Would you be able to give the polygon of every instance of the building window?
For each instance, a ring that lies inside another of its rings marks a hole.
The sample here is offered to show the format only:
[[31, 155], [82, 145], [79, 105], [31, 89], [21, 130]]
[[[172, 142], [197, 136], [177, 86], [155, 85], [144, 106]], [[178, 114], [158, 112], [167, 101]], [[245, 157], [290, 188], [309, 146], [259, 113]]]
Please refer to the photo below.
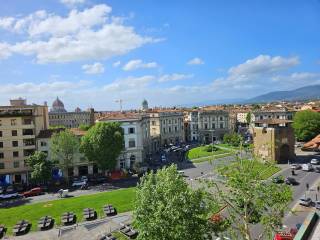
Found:
[[4, 153], [2, 152], [0, 152], [0, 159], [3, 159], [4, 157]]
[[0, 142], [0, 148], [3, 148], [3, 142]]
[[129, 129], [129, 134], [134, 134], [135, 132], [135, 128], [129, 128], [128, 131]]
[[135, 139], [129, 139], [129, 148], [134, 148], [135, 146]]
[[125, 159], [121, 158], [120, 161], [120, 169], [124, 169], [126, 164], [125, 163]]
[[223, 117], [221, 115], [220, 117], [220, 121], [223, 121]]
[[19, 168], [19, 161], [14, 161], [13, 165], [15, 169], [16, 168]]
[[17, 130], [12, 130], [12, 136], [17, 136]]
[[4, 169], [5, 167], [4, 163], [0, 163], [0, 169]]
[[35, 145], [35, 143], [34, 139], [25, 139], [23, 140], [24, 146], [31, 146]]
[[33, 129], [23, 129], [23, 133], [24, 137], [26, 135], [34, 135]]
[[11, 119], [11, 126], [13, 126], [17, 125], [17, 123], [16, 119]]
[[169, 132], [170, 134], [171, 132], [171, 127], [168, 128]]
[[14, 151], [13, 153], [13, 157], [19, 157], [19, 152], [18, 151]]
[[206, 122], [204, 125], [204, 129], [208, 129], [208, 124]]
[[18, 147], [18, 141], [12, 141], [12, 147]]
[[224, 128], [223, 123], [220, 123], [220, 128], [223, 129]]
[[32, 119], [24, 119], [23, 122], [24, 125], [31, 125], [32, 123]]
[[2, 135], [2, 131], [0, 131], [0, 137], [4, 136]]
[[163, 133], [166, 133], [166, 129], [164, 127], [163, 129]]
[[212, 123], [212, 129], [215, 129], [216, 128], [215, 123]]
[[130, 168], [134, 168], [133, 167], [135, 163], [136, 158], [135, 155], [131, 155], [130, 158]]
[[41, 144], [42, 148], [43, 146], [47, 146], [47, 143], [42, 141], [41, 140]]
[[171, 120], [169, 120], [169, 124], [171, 124]]
[[0, 120], [0, 126], [2, 126], [2, 120]]
[[152, 126], [155, 126], [156, 125], [155, 121], [152, 121]]
[[176, 125], [175, 128], [175, 132], [179, 131], [178, 130]]

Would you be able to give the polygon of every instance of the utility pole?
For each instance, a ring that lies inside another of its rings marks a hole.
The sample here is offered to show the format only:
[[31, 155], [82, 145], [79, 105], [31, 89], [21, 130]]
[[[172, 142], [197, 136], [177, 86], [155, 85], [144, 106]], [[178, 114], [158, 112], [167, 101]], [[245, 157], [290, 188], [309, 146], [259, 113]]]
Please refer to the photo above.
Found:
[[119, 103], [120, 107], [120, 112], [122, 112], [122, 106], [123, 100], [121, 99], [116, 100], [115, 102]]

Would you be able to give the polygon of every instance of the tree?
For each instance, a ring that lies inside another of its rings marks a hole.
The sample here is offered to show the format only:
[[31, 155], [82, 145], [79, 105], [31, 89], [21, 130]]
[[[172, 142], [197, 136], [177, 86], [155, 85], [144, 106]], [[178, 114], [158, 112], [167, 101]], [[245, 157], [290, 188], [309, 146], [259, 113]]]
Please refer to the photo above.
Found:
[[249, 127], [252, 121], [252, 113], [250, 112], [249, 111], [246, 115], [246, 122], [248, 125]]
[[80, 124], [79, 127], [80, 130], [87, 131], [91, 128], [91, 125], [87, 124]]
[[223, 167], [218, 170], [220, 174], [224, 175], [226, 180], [222, 187], [214, 182], [208, 182], [208, 187], [215, 187], [213, 199], [222, 206], [226, 206], [225, 210], [231, 225], [229, 229], [230, 234], [236, 238], [233, 239], [238, 239], [253, 240], [253, 234], [254, 224], [260, 223], [262, 227], [262, 231], [257, 239], [272, 239], [272, 235], [281, 228], [283, 216], [288, 207], [289, 202], [292, 200], [292, 190], [284, 184], [276, 184], [271, 181], [262, 181], [264, 172], [267, 172], [273, 165], [266, 165], [263, 171], [257, 167], [257, 160], [247, 160], [239, 159], [235, 164]]
[[56, 133], [52, 135], [50, 142], [51, 158], [58, 163], [63, 171], [66, 178], [68, 179], [68, 168], [72, 166], [73, 164], [74, 157], [79, 151], [79, 140], [71, 131], [67, 130]]
[[241, 142], [243, 141], [243, 137], [239, 134], [235, 133], [230, 133], [232, 134], [225, 134], [223, 138], [223, 142], [226, 144], [228, 144], [236, 147], [240, 146]]
[[52, 173], [53, 164], [52, 162], [47, 160], [47, 156], [45, 153], [38, 151], [37, 150], [34, 154], [29, 156], [26, 160], [27, 165], [31, 168], [31, 180], [36, 183], [46, 183], [51, 179]]
[[141, 182], [137, 187], [134, 208], [134, 225], [139, 231], [138, 240], [164, 240], [162, 239], [179, 240], [192, 239], [194, 240], [203, 239], [208, 229], [208, 220], [209, 205], [207, 201], [206, 193], [200, 189], [194, 190], [188, 186], [182, 175], [178, 173], [175, 164], [158, 171], [156, 174], [152, 172], [143, 176]]
[[296, 137], [299, 141], [308, 141], [310, 140], [320, 133], [320, 113], [311, 111], [310, 110], [306, 110], [304, 111], [300, 111], [295, 114], [293, 121], [293, 126]]
[[96, 163], [100, 169], [105, 170], [112, 170], [116, 167], [117, 159], [123, 149], [124, 145], [124, 141], [123, 130], [121, 127], [120, 123], [114, 122], [102, 122], [98, 123], [89, 129], [86, 135], [82, 137], [81, 145], [80, 149], [85, 155], [89, 160]]

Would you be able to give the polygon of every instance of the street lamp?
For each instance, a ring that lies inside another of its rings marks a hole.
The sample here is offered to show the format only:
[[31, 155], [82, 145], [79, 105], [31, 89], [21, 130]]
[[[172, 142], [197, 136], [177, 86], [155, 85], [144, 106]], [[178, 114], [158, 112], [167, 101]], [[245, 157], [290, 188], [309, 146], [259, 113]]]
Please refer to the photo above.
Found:
[[209, 130], [210, 133], [211, 131], [211, 138], [212, 142], [211, 140], [212, 144], [212, 160], [214, 160], [213, 155], [213, 147], [214, 143], [213, 138], [213, 132], [214, 134], [215, 130]]

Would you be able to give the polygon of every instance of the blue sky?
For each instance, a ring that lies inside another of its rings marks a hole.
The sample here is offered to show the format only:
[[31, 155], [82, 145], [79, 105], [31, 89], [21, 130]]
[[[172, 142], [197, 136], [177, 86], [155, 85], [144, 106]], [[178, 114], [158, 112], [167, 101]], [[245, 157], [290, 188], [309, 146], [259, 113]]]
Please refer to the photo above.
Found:
[[313, 84], [320, 83], [320, 0], [251, 0], [172, 1], [122, 0], [99, 1], [91, 0], [27, 0], [23, 1], [13, 0], [0, 7], [0, 105], [8, 104], [8, 99], [21, 96], [27, 98], [29, 102], [42, 103], [46, 100], [50, 106], [56, 96], [60, 97], [69, 111], [78, 106], [84, 109], [91, 106], [99, 110], [119, 109], [116, 99], [123, 99], [125, 109], [138, 108], [144, 97], [148, 100], [150, 106], [168, 106], [227, 99], [242, 99], [277, 90], [287, 90]]

